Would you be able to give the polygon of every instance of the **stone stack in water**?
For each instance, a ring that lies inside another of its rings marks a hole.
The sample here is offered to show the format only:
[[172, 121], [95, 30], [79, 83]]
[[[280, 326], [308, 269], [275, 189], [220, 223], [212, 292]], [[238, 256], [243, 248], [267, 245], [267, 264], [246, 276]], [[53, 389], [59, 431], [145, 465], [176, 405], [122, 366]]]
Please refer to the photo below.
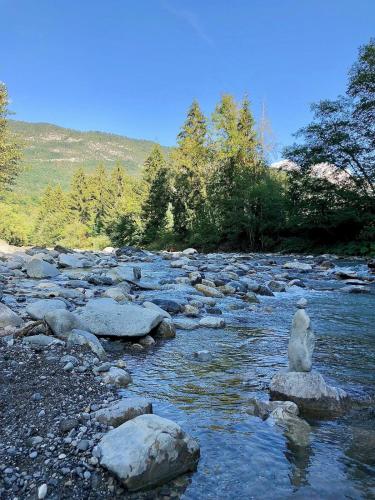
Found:
[[312, 358], [315, 341], [315, 337], [310, 324], [310, 319], [305, 310], [307, 303], [306, 299], [301, 299], [297, 304], [298, 309], [294, 315], [292, 324], [288, 349], [289, 371], [277, 373], [272, 379], [270, 387], [271, 399], [276, 400], [287, 400], [295, 402], [303, 412], [319, 416], [323, 416], [327, 414], [340, 414], [345, 410], [348, 404], [348, 396], [343, 390], [327, 385], [322, 375], [316, 371], [312, 371]]

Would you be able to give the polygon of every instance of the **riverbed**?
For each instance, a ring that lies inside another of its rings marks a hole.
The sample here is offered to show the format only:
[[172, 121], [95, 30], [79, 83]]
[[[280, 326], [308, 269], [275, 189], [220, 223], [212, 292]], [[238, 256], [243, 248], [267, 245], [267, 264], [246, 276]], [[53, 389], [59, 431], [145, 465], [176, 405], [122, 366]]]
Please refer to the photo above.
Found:
[[[259, 304], [237, 310], [236, 299], [228, 296], [217, 301], [227, 326], [219, 329], [178, 330], [175, 339], [159, 343], [153, 349], [123, 356], [133, 376], [133, 384], [123, 391], [124, 396], [142, 395], [153, 400], [155, 413], [174, 420], [201, 442], [201, 457], [197, 472], [188, 479], [182, 499], [313, 498], [370, 498], [375, 495], [375, 413], [374, 409], [375, 363], [374, 290], [366, 294], [343, 293], [344, 282], [337, 279], [335, 273], [339, 270], [363, 276], [368, 276], [367, 266], [360, 260], [334, 260], [335, 268], [305, 273], [291, 272], [293, 278], [301, 278], [306, 286], [302, 288], [297, 286], [287, 287], [286, 292], [275, 292], [273, 297], [261, 296]], [[291, 440], [282, 429], [247, 413], [251, 398], [268, 399], [269, 381], [278, 370], [286, 368], [288, 334], [296, 303], [302, 296], [308, 300], [308, 311], [317, 338], [314, 356], [314, 369], [318, 369], [331, 384], [345, 389], [356, 402], [355, 408], [343, 417], [330, 420], [307, 420], [311, 426], [310, 445], [302, 446]], [[241, 262], [255, 270], [257, 279], [265, 280], [283, 271], [282, 266], [289, 258], [271, 255], [241, 256]], [[160, 281], [187, 275], [182, 269], [171, 269], [169, 261], [156, 256], [151, 262], [139, 263], [144, 277]], [[145, 300], [155, 297], [186, 298], [186, 290], [171, 287], [171, 291], [144, 291], [141, 298]], [[206, 362], [194, 361], [192, 354], [202, 349], [210, 351], [213, 360]], [[220, 263], [224, 256], [211, 256], [211, 262]], [[231, 256], [225, 255], [225, 261], [230, 262]], [[313, 262], [308, 259], [298, 259], [305, 262]]]

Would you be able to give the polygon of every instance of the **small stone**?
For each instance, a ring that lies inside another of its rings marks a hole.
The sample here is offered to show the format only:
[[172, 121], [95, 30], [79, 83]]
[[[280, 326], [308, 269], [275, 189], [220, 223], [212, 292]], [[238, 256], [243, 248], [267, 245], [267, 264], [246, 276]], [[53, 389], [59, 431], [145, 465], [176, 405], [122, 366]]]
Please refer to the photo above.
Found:
[[306, 308], [306, 307], [308, 303], [306, 299], [304, 298], [300, 298], [302, 299], [298, 300], [297, 305], [296, 303], [297, 307], [297, 308], [302, 309]]
[[47, 494], [48, 488], [46, 483], [43, 483], [38, 489], [38, 499], [40, 500], [45, 498]]
[[38, 455], [38, 454], [35, 450], [33, 453], [32, 451], [29, 455], [29, 457], [33, 459], [37, 457]]

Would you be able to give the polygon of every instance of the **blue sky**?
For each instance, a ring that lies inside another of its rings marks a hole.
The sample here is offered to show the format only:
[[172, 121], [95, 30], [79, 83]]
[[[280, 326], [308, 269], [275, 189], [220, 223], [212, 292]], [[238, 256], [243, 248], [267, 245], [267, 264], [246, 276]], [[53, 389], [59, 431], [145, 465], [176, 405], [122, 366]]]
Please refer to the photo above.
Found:
[[291, 134], [309, 121], [309, 103], [324, 98], [332, 98], [345, 90], [347, 70], [356, 58], [358, 46], [368, 41], [375, 33], [375, 0], [80, 0], [0, 0], [0, 79], [6, 83], [12, 100], [11, 107], [17, 119], [48, 122], [82, 130], [102, 130], [139, 138], [153, 139], [167, 145], [173, 145], [189, 105], [194, 98], [198, 99], [205, 113], [210, 114], [223, 91], [233, 93], [239, 100], [246, 92], [250, 98], [256, 116], [264, 100], [278, 142], [284, 146], [292, 141]]

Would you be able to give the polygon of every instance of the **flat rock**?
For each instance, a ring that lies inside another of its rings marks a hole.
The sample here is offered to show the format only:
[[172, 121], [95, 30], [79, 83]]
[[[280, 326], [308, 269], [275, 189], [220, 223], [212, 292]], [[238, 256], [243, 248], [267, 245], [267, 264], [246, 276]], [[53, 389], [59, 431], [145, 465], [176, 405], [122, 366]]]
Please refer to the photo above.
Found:
[[291, 262], [286, 262], [283, 266], [283, 268], [288, 269], [300, 271], [307, 271], [312, 270], [312, 266], [309, 264], [296, 261], [289, 261]]
[[63, 344], [63, 341], [53, 337], [41, 334], [37, 334], [39, 335], [28, 336], [24, 337], [23, 342], [31, 345], [40, 346], [49, 346], [53, 344]]
[[67, 307], [64, 301], [56, 299], [42, 299], [34, 302], [28, 305], [26, 309], [27, 314], [32, 318], [36, 320], [40, 320], [44, 319], [45, 315], [49, 312], [59, 309], [64, 309], [65, 311]]
[[99, 448], [101, 455], [100, 464], [111, 472], [131, 491], [135, 491], [148, 488], [171, 480], [187, 472], [195, 470], [199, 459], [200, 450], [198, 442], [186, 434], [179, 425], [171, 421], [155, 415], [141, 415], [123, 424], [107, 433], [100, 441]]
[[176, 318], [172, 321], [177, 329], [186, 330], [192, 330], [198, 328], [199, 324], [198, 322], [189, 319], [181, 318]]
[[27, 264], [26, 269], [27, 275], [31, 278], [35, 278], [39, 279], [53, 277], [57, 276], [59, 273], [59, 271], [55, 265], [51, 264], [40, 258], [33, 257]]
[[202, 293], [207, 297], [220, 298], [224, 297], [224, 294], [215, 288], [205, 285], [201, 283], [199, 283], [195, 285], [196, 290]]
[[326, 383], [322, 375], [314, 370], [310, 372], [279, 372], [271, 380], [270, 388], [271, 398], [274, 400], [286, 400], [295, 402], [302, 413], [310, 414], [317, 417], [329, 415], [338, 415], [343, 413], [348, 408], [349, 400], [347, 393], [341, 389], [330, 386]]
[[138, 397], [132, 397], [130, 398], [126, 398], [116, 401], [106, 408], [98, 410], [94, 413], [95, 419], [101, 423], [106, 425], [110, 425], [116, 427], [134, 418], [143, 414], [152, 414], [152, 406], [151, 402], [144, 398]]
[[77, 314], [81, 322], [85, 329], [96, 335], [101, 336], [130, 337], [138, 337], [147, 335], [152, 330], [159, 325], [164, 318], [159, 312], [136, 305], [126, 304], [122, 305], [109, 298], [91, 299], [87, 305], [77, 310]]

